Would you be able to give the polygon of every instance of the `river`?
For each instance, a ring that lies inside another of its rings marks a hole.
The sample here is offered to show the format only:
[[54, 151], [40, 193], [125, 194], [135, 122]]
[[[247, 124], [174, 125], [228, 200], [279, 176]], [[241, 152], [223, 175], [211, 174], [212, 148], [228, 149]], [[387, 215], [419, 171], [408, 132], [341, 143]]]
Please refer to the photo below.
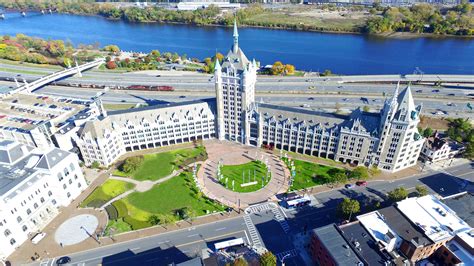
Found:
[[[337, 34], [251, 28], [239, 28], [239, 44], [249, 58], [254, 58], [264, 64], [271, 64], [277, 60], [295, 65], [297, 69], [312, 71], [322, 71], [329, 68], [333, 73], [345, 74], [411, 74], [417, 67], [425, 73], [460, 74], [474, 74], [474, 39], [462, 38], [433, 38], [425, 37], [400, 39], [351, 34]], [[122, 21], [110, 21], [100, 17], [57, 14], [42, 15], [37, 13], [29, 13], [25, 18], [16, 13], [6, 13], [6, 20], [0, 20], [0, 34], [14, 35], [18, 33], [45, 38], [68, 40], [75, 45], [98, 43], [102, 46], [109, 44], [116, 44], [123, 50], [129, 50], [145, 52], [155, 49], [186, 54], [190, 57], [204, 58], [212, 55], [217, 51], [225, 54], [232, 44], [232, 32], [230, 28], [216, 27], [199, 27], [186, 25], [129, 23]]]

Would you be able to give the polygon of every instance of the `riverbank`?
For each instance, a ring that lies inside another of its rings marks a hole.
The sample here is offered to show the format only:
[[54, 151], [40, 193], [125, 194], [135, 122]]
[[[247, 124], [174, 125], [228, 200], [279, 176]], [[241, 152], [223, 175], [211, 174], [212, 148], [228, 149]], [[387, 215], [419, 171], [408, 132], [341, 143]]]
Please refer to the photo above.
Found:
[[[197, 26], [231, 26], [236, 17], [240, 26], [273, 29], [295, 30], [299, 31], [312, 32], [366, 34], [382, 37], [399, 37], [401, 33], [410, 33], [401, 35], [404, 38], [440, 36], [446, 37], [457, 36], [474, 36], [474, 30], [472, 9], [470, 5], [461, 5], [451, 8], [442, 9], [428, 5], [413, 6], [408, 8], [370, 7], [353, 6], [339, 7], [330, 4], [321, 6], [303, 5], [280, 5], [276, 6], [252, 4], [234, 12], [228, 12], [212, 5], [205, 9], [200, 9], [193, 11], [184, 11], [176, 10], [174, 4], [160, 5], [151, 5], [145, 8], [141, 8], [131, 5], [124, 6], [117, 3], [91, 3], [86, 2], [75, 5], [68, 3], [53, 8], [55, 12], [63, 14], [100, 16], [110, 20], [116, 20], [135, 23], [160, 23], [181, 24]], [[43, 10], [49, 5], [46, 3], [0, 0], [0, 5], [10, 10]]]

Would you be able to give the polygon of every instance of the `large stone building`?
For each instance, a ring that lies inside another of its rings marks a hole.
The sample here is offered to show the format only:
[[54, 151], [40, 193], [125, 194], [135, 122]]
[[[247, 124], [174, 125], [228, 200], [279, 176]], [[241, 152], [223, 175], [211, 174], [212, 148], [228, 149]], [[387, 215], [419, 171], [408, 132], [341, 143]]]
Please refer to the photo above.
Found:
[[40, 232], [58, 213], [59, 207], [67, 206], [74, 199], [87, 187], [82, 171], [78, 163], [78, 158], [76, 154], [55, 148], [41, 149], [4, 139], [0, 144], [0, 260], [6, 259], [13, 251], [34, 234]]
[[110, 165], [121, 155], [128, 151], [145, 149], [200, 139], [216, 138], [254, 146], [269, 145], [280, 149], [327, 158], [351, 164], [368, 166], [375, 165], [384, 170], [393, 172], [415, 165], [424, 141], [417, 130], [421, 106], [416, 106], [409, 86], [399, 92], [398, 85], [393, 98], [385, 101], [383, 108], [379, 113], [370, 113], [356, 110], [350, 115], [341, 115], [255, 102], [255, 89], [257, 78], [257, 64], [255, 60], [249, 60], [239, 46], [237, 26], [234, 24], [233, 45], [221, 64], [216, 62], [214, 75], [216, 95], [216, 99], [153, 106], [128, 110], [105, 113], [95, 120], [86, 122], [75, 139], [87, 166], [96, 161], [104, 166]]

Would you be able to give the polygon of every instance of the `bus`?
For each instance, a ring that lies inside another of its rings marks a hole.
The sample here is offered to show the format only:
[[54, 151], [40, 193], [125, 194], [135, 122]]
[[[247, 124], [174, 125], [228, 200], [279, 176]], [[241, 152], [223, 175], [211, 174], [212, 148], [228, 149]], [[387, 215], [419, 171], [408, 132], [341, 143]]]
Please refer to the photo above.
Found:
[[288, 196], [282, 201], [282, 205], [286, 208], [289, 209], [293, 208], [297, 208], [309, 205], [311, 202], [311, 200], [309, 196], [305, 194], [304, 196], [293, 194], [295, 195]]
[[244, 246], [245, 244], [243, 238], [236, 238], [238, 239], [233, 239], [216, 243], [214, 245], [216, 251], [224, 250], [224, 249], [232, 247], [240, 246]]

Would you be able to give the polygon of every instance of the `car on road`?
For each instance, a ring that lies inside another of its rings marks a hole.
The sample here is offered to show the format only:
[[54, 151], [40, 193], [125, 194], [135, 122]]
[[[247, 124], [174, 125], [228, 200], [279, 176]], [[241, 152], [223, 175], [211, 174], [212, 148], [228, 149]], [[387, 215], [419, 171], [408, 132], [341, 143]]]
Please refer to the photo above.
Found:
[[341, 99], [344, 101], [345, 101], [349, 100], [346, 98]]
[[347, 189], [351, 189], [355, 187], [355, 185], [353, 184], [346, 184], [345, 187]]
[[448, 94], [446, 95], [448, 96], [455, 96], [455, 93], [450, 93]]
[[179, 99], [186, 98], [186, 96], [182, 95], [178, 97], [181, 98]]
[[309, 97], [308, 100], [314, 100], [314, 97]]
[[57, 265], [61, 265], [66, 264], [71, 262], [71, 258], [67, 256], [62, 256], [64, 257], [60, 257], [56, 262]]
[[367, 181], [357, 181], [356, 184], [358, 186], [367, 186]]
[[424, 91], [420, 90], [416, 90], [416, 93], [422, 93]]
[[437, 93], [441, 91], [437, 89], [436, 89], [431, 91], [434, 93]]

